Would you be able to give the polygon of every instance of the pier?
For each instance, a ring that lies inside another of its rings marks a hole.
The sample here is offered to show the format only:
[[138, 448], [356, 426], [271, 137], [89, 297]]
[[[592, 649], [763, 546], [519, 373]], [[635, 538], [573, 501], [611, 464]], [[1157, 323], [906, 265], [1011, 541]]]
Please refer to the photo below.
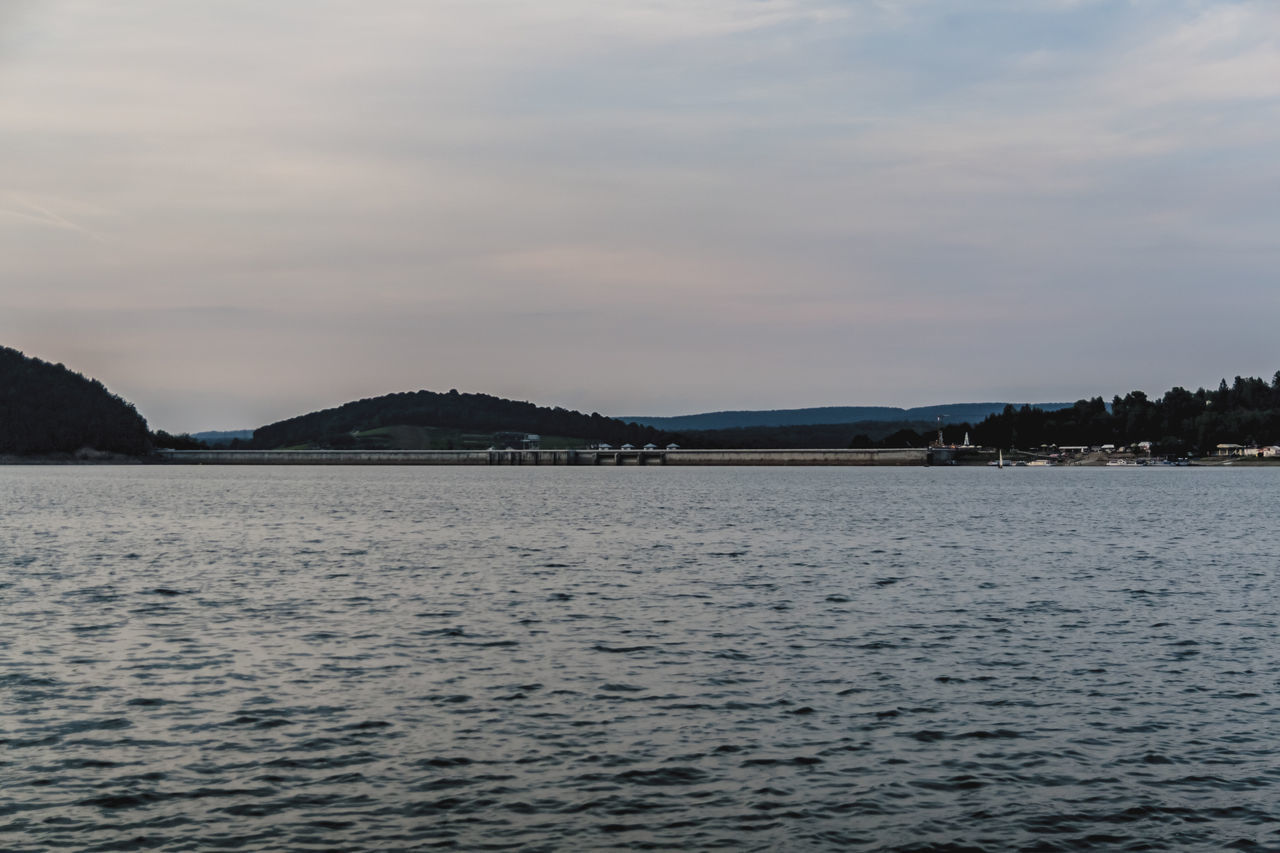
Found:
[[930, 464], [930, 452], [923, 448], [887, 449], [669, 450], [663, 449], [473, 450], [158, 450], [155, 454], [158, 461], [169, 464], [220, 465], [463, 465], [486, 466], [504, 465], [561, 466], [568, 465], [609, 466], [918, 466]]

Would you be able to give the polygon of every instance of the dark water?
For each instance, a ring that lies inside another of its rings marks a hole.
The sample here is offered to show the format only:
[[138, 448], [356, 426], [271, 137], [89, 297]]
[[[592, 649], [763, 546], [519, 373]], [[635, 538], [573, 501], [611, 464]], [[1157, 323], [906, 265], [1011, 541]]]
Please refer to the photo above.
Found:
[[1280, 593], [1279, 470], [806, 469], [56, 468], [0, 467], [0, 850], [570, 850], [595, 849], [868, 850], [1280, 850]]

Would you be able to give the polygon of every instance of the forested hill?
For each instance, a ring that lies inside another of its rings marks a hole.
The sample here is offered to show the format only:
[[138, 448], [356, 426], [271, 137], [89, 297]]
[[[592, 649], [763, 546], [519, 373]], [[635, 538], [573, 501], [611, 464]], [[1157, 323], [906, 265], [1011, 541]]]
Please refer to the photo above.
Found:
[[149, 446], [147, 424], [130, 403], [112, 394], [99, 382], [76, 373], [59, 364], [51, 364], [6, 347], [0, 347], [0, 453], [22, 455], [73, 453], [84, 448], [133, 455], [145, 454]]
[[[651, 416], [625, 417], [621, 419], [665, 430], [718, 430], [742, 428], [848, 424], [856, 422], [933, 422], [940, 416], [950, 423], [975, 423], [989, 416], [1003, 411], [1008, 404], [1003, 402], [980, 402], [906, 408], [875, 406], [814, 407], [797, 409], [722, 411], [669, 417]], [[1032, 407], [1046, 411], [1069, 407], [1071, 403], [1035, 403]]]
[[345, 446], [345, 438], [358, 431], [363, 432], [391, 426], [415, 426], [489, 433], [507, 431], [566, 437], [592, 442], [641, 444], [660, 441], [665, 437], [658, 430], [605, 417], [596, 413], [588, 415], [558, 407], [552, 408], [475, 393], [421, 391], [388, 395], [351, 402], [338, 407], [302, 415], [259, 428], [254, 433], [252, 447], [266, 449], [309, 444], [323, 446]]
[[1159, 398], [1150, 400], [1144, 392], [1133, 391], [1123, 397], [1115, 396], [1109, 407], [1101, 397], [1079, 401], [1069, 408], [1048, 412], [1028, 407], [1016, 409], [1012, 406], [972, 427], [972, 441], [988, 446], [1029, 448], [1044, 444], [1073, 445], [1130, 444], [1149, 440], [1160, 454], [1211, 454], [1219, 442], [1247, 445], [1280, 443], [1280, 370], [1269, 383], [1261, 378], [1237, 376], [1230, 386], [1224, 378], [1216, 390], [1173, 388]]

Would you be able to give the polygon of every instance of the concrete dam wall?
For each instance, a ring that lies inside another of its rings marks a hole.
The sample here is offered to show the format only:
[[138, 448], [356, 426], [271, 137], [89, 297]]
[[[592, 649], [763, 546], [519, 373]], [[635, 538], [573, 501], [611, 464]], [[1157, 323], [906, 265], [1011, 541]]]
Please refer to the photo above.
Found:
[[747, 465], [752, 466], [845, 466], [868, 465], [928, 465], [928, 455], [926, 449], [875, 449], [765, 450], [691, 450], [661, 451], [666, 459], [658, 464], [693, 466]]
[[916, 466], [930, 464], [929, 452], [925, 449], [904, 448], [900, 449], [732, 450], [369, 450], [160, 450], [155, 454], [159, 461], [171, 464], [269, 465], [611, 465], [732, 466]]

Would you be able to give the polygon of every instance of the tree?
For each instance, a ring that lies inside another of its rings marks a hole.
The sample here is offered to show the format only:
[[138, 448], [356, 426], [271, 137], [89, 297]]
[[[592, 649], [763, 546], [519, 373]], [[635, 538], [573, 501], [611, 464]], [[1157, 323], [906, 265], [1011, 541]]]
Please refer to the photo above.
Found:
[[885, 438], [880, 444], [883, 448], [910, 448], [923, 447], [928, 443], [920, 434], [911, 429], [900, 429]]
[[205, 442], [195, 438], [187, 433], [173, 435], [163, 430], [159, 430], [151, 434], [152, 443], [154, 447], [181, 450], [193, 450], [210, 449]]
[[0, 346], [0, 452], [23, 455], [74, 452], [84, 448], [131, 455], [145, 454], [150, 446], [146, 422], [131, 404], [112, 394], [99, 382], [85, 377], [64, 367], [28, 357], [16, 350]]

